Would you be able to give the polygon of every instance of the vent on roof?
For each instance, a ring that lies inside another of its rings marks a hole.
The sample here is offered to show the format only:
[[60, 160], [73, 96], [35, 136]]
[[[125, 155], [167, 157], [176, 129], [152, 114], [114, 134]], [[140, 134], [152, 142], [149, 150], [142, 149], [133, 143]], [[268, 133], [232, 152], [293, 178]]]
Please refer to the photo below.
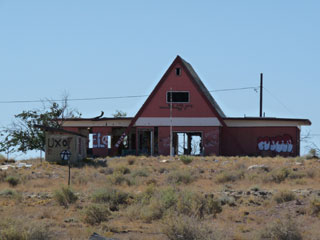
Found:
[[176, 75], [179, 76], [181, 75], [181, 68], [176, 68]]

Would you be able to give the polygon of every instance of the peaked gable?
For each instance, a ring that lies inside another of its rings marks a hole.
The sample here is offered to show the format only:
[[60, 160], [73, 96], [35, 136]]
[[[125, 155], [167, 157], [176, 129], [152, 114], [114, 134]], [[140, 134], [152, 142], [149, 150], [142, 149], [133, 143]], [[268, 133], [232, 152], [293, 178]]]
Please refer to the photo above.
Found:
[[[224, 119], [225, 115], [219, 106], [213, 98], [190, 64], [184, 60], [179, 56], [177, 56], [161, 79], [131, 122], [132, 127], [139, 117], [168, 117], [170, 105], [167, 100], [167, 92], [171, 90], [176, 91], [189, 92], [190, 102], [186, 103], [173, 103], [173, 117], [216, 117], [223, 126], [225, 126]], [[181, 76], [175, 76], [175, 68], [181, 68]]]

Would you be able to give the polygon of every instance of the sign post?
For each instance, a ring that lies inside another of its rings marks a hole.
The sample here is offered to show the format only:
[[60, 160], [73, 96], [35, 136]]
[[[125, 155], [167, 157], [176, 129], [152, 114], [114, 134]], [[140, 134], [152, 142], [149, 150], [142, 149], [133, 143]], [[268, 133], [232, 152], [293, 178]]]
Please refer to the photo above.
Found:
[[71, 152], [67, 150], [63, 150], [60, 154], [61, 160], [66, 161], [68, 161], [68, 186], [70, 186], [71, 170], [71, 164], [70, 162]]

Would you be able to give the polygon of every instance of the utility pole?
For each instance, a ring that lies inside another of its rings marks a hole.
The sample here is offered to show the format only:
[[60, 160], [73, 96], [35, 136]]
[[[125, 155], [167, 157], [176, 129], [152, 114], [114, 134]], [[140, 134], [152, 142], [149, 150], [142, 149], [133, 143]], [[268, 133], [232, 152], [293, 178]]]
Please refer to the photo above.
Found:
[[260, 73], [260, 117], [261, 119], [263, 115], [263, 111], [262, 113], [263, 110], [262, 107], [263, 109], [263, 73]]

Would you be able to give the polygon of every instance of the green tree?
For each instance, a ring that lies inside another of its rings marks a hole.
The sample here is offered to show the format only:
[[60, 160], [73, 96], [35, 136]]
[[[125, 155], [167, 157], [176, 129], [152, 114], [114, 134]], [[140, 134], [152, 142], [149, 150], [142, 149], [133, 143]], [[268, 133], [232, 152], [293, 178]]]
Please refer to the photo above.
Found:
[[37, 125], [41, 125], [49, 127], [61, 128], [65, 118], [75, 117], [79, 117], [82, 115], [75, 110], [69, 108], [68, 106], [67, 97], [65, 97], [61, 104], [54, 102], [50, 102], [48, 107], [45, 106], [41, 109], [30, 110], [24, 111], [16, 115], [14, 120], [9, 126], [2, 129], [1, 135], [3, 139], [0, 143], [0, 152], [4, 152], [8, 153], [21, 151], [22, 152], [26, 152], [30, 150], [45, 150], [45, 137], [44, 132], [40, 129], [33, 126]]
[[117, 111], [113, 114], [112, 114], [114, 118], [119, 118], [128, 116], [127, 115], [127, 113], [120, 110], [115, 110]]

